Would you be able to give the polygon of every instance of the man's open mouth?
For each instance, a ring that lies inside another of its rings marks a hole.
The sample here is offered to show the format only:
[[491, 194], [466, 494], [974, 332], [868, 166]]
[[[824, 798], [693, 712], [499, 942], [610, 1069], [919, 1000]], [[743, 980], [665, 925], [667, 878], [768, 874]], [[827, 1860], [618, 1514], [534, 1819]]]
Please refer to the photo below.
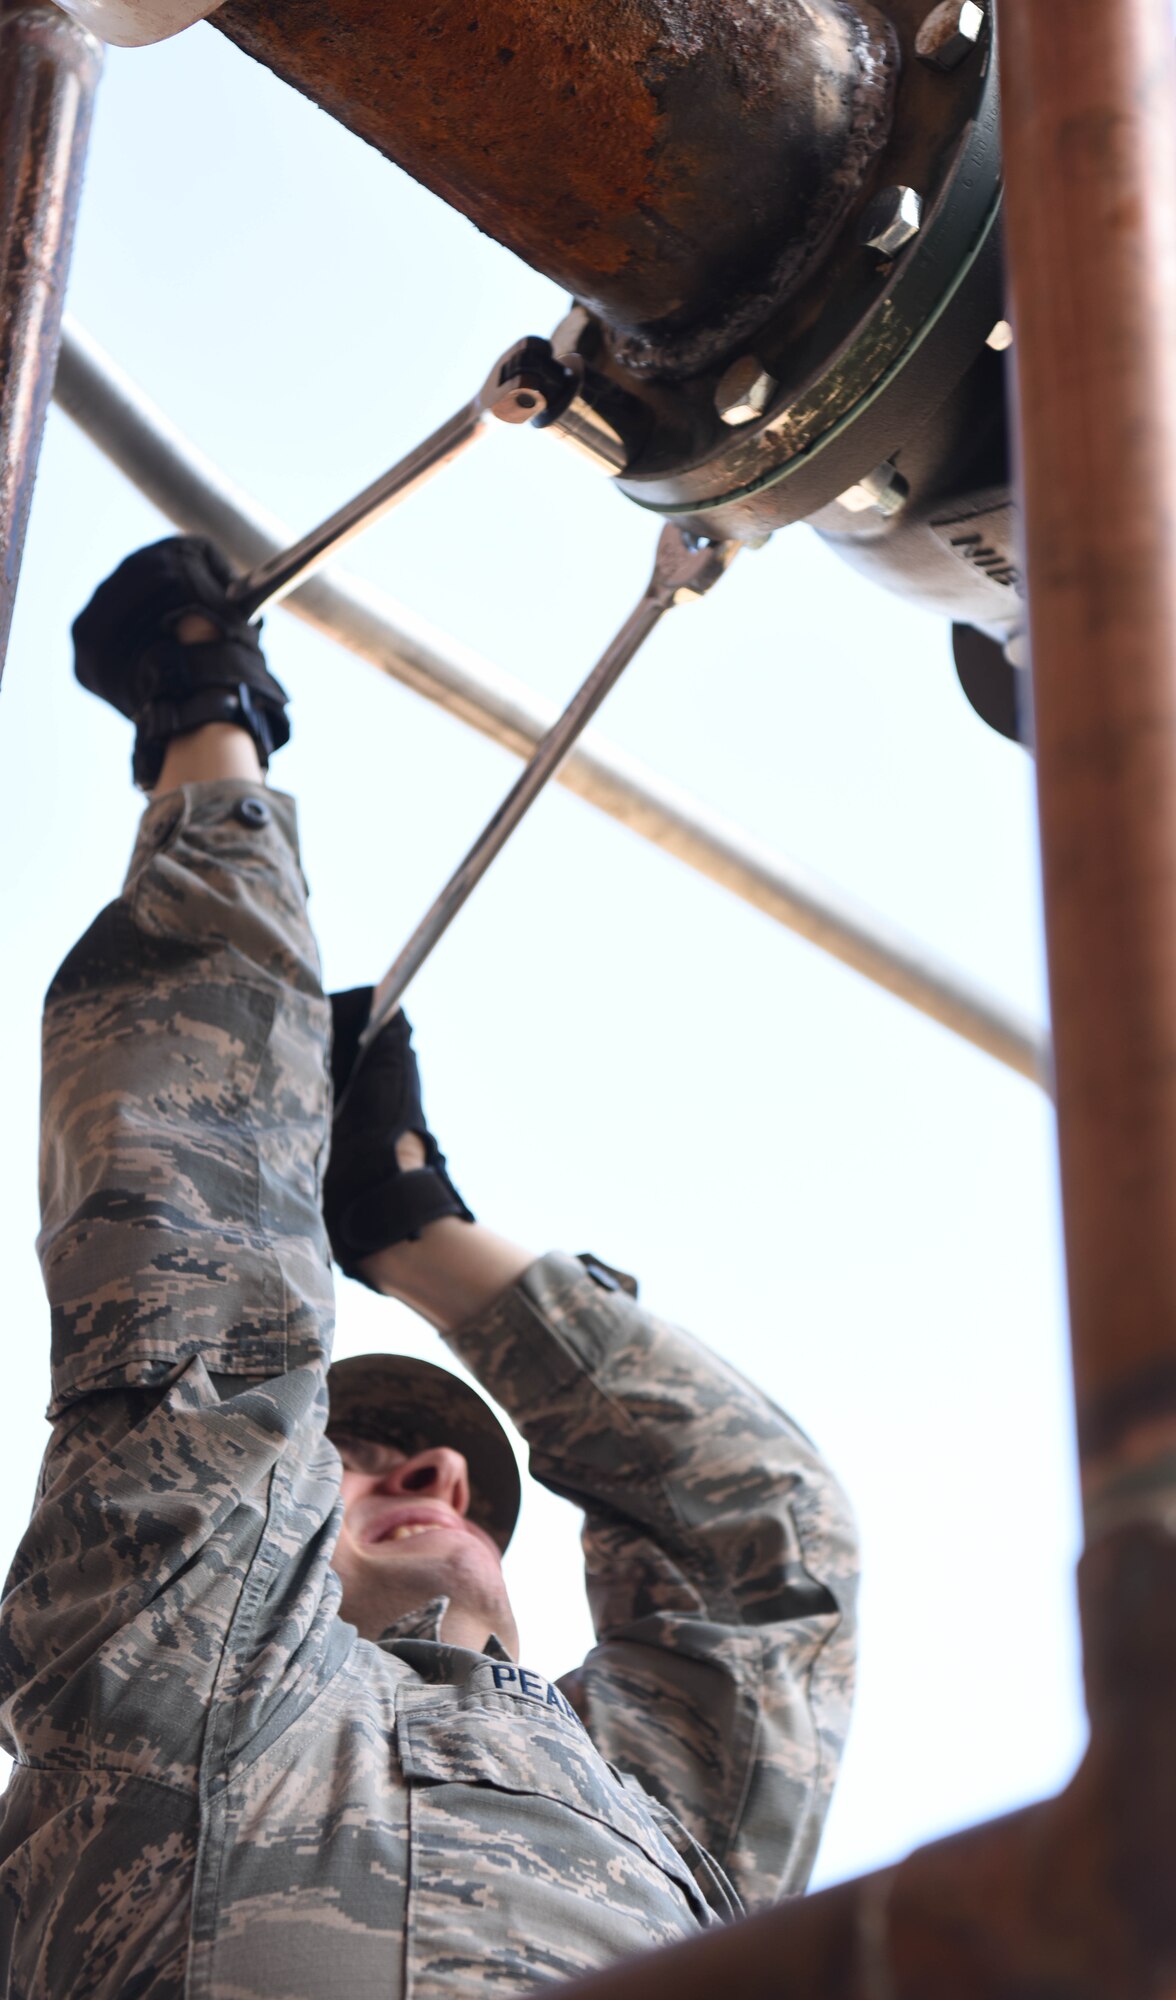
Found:
[[414, 1514], [407, 1517], [402, 1513], [377, 1522], [362, 1537], [363, 1545], [370, 1546], [401, 1541], [410, 1537], [440, 1530], [466, 1531], [466, 1523], [457, 1514]]

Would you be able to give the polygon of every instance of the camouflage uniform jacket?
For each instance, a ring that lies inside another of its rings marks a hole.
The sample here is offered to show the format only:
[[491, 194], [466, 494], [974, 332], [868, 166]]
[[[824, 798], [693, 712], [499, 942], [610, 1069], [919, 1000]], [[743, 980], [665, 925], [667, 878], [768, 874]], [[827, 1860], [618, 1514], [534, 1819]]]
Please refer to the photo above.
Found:
[[452, 1346], [525, 1432], [536, 1476], [584, 1508], [588, 1584], [599, 1644], [558, 1686], [492, 1642], [479, 1654], [442, 1643], [436, 1602], [369, 1643], [340, 1619], [331, 1555], [339, 1524], [339, 1459], [323, 1434], [332, 1285], [318, 1202], [330, 1107], [325, 1058], [329, 1019], [305, 911], [291, 802], [230, 782], [171, 793], [148, 808], [125, 888], [64, 962], [46, 1001], [41, 1254], [52, 1314], [52, 1430], [31, 1520], [9, 1576], [0, 1629], [0, 1738], [17, 1762], [0, 1814], [0, 1990], [14, 2000], [319, 2000], [455, 2000], [481, 1986], [520, 1994], [801, 1887], [809, 1871], [846, 1727], [852, 1658], [854, 1538], [838, 1488], [802, 1433], [731, 1369], [566, 1258], [549, 1257]]

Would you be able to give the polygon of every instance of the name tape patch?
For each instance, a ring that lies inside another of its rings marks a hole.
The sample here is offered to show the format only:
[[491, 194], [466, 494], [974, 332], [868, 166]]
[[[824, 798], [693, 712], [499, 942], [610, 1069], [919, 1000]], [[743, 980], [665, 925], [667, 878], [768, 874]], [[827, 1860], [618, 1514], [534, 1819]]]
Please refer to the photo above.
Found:
[[508, 1663], [494, 1662], [490, 1668], [496, 1690], [508, 1690], [550, 1708], [554, 1708], [577, 1723], [579, 1719], [573, 1707], [555, 1686], [534, 1672]]

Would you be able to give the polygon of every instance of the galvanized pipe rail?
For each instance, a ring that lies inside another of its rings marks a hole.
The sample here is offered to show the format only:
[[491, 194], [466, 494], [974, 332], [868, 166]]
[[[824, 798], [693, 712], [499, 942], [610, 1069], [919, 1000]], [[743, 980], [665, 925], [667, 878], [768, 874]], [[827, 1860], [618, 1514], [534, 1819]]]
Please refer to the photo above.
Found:
[[82, 26], [45, 0], [4, 0], [0, 7], [0, 677], [4, 660], [45, 418], [48, 410], [94, 94], [102, 64], [101, 46]]
[[[1049, 1044], [1038, 1028], [898, 930], [601, 739], [586, 733], [555, 779], [627, 827], [1019, 1074], [1049, 1088]], [[183, 530], [209, 534], [247, 570], [287, 550], [291, 533], [233, 484], [175, 428], [80, 327], [66, 319], [55, 394], [57, 403], [154, 505]], [[287, 610], [517, 755], [529, 756], [555, 719], [555, 708], [359, 579], [329, 569], [302, 585], [285, 600]]]

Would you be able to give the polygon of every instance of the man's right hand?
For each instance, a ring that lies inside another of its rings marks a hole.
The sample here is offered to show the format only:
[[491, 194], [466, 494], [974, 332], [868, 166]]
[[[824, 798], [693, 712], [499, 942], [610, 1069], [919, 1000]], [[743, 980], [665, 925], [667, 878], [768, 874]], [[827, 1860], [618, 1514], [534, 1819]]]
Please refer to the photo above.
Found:
[[202, 537], [180, 536], [155, 543], [128, 557], [100, 586], [74, 624], [75, 672], [81, 685], [133, 720], [137, 730], [133, 767], [136, 782], [147, 791], [157, 786], [169, 743], [213, 723], [243, 730], [251, 737], [262, 769], [289, 737], [286, 692], [269, 671], [260, 644], [259, 630], [227, 596], [233, 568], [214, 544]]
[[75, 671], [82, 686], [104, 698], [134, 720], [136, 705], [134, 666], [157, 638], [182, 635], [176, 630], [187, 614], [202, 614], [210, 629], [205, 637], [237, 636], [257, 647], [257, 637], [228, 598], [227, 589], [235, 571], [213, 542], [197, 536], [176, 536], [145, 547], [128, 556], [99, 586], [74, 623]]

